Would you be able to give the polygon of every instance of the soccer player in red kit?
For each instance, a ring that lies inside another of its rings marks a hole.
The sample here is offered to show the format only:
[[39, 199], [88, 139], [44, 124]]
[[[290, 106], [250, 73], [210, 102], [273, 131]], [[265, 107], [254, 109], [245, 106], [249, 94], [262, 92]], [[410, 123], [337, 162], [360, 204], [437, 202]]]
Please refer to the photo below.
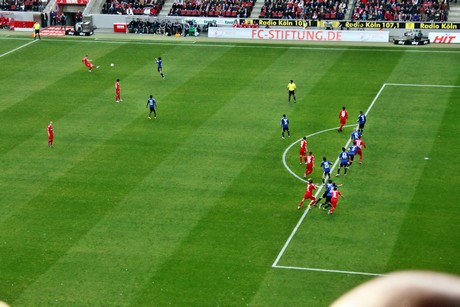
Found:
[[300, 209], [306, 199], [311, 199], [311, 201], [309, 204], [310, 207], [314, 205], [315, 205], [316, 199], [314, 195], [313, 196], [313, 191], [316, 190], [316, 185], [311, 182], [313, 181], [310, 177], [307, 181], [307, 187], [304, 195], [298, 206], [298, 209]]
[[306, 169], [304, 174], [304, 178], [306, 178], [307, 175], [311, 174], [313, 170], [315, 157], [313, 155], [310, 151], [308, 156], [306, 156]]
[[82, 61], [86, 67], [87, 67], [89, 72], [91, 72], [93, 68], [99, 68], [99, 66], [93, 65], [88, 58], [88, 55], [86, 55], [82, 60]]
[[328, 214], [332, 214], [335, 210], [338, 202], [338, 198], [339, 196], [343, 198], [344, 198], [340, 191], [338, 191], [337, 186], [335, 186], [332, 191], [331, 194], [331, 202], [332, 206], [330, 210], [329, 209]]
[[307, 139], [305, 135], [300, 142], [300, 146], [299, 157], [300, 163], [301, 165], [304, 159], [305, 164], [307, 160], [306, 158], [307, 150]]
[[340, 132], [342, 132], [343, 126], [345, 125], [348, 118], [348, 112], [347, 112], [345, 107], [342, 107], [342, 110], [339, 112], [340, 126], [338, 130]]
[[51, 147], [53, 146], [54, 133], [53, 128], [52, 122], [51, 120], [47, 128], [48, 136], [48, 146]]
[[119, 79], [117, 79], [115, 83], [116, 100], [117, 104], [118, 103], [123, 100], [121, 100], [121, 95]]
[[355, 140], [356, 144], [358, 147], [357, 151], [356, 149], [356, 155], [357, 153], [360, 157], [360, 159], [359, 163], [362, 164], [363, 153], [362, 152], [362, 147], [367, 148], [366, 144], [365, 143], [361, 138], [361, 136], [359, 136], [358, 139]]

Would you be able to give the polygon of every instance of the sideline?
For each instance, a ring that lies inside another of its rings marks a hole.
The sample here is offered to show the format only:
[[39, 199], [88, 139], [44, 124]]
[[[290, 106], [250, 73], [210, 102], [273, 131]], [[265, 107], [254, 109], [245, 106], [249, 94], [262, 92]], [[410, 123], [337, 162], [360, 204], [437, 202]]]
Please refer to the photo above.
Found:
[[2, 54], [0, 54], [0, 58], [5, 56], [16, 51], [29, 45], [37, 41], [35, 40], [33, 40], [29, 42], [14, 49], [9, 51]]

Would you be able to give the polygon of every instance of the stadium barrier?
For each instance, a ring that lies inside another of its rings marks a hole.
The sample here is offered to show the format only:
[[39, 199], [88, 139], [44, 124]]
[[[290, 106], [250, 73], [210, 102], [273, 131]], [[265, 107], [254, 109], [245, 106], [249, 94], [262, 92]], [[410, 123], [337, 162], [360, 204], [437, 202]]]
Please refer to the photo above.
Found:
[[33, 27], [35, 23], [35, 21], [21, 21], [13, 20], [9, 22], [9, 28], [10, 30], [19, 31], [27, 31], [32, 32]]
[[[238, 19], [239, 24], [257, 25], [258, 29], [265, 28], [281, 28], [319, 30], [326, 29], [326, 26], [331, 26], [333, 30], [340, 30], [343, 34], [347, 31], [376, 31], [389, 32], [389, 37], [392, 38], [404, 36], [404, 33], [409, 30], [418, 29], [422, 30], [425, 36], [429, 36], [433, 43], [449, 44], [460, 43], [459, 39], [456, 38], [460, 36], [460, 23], [440, 22], [398, 22], [394, 21], [390, 22], [386, 21], [343, 21], [337, 20], [323, 21], [304, 20], [268, 19], [247, 19]], [[199, 25], [215, 24], [219, 28], [232, 28], [235, 21], [233, 18], [193, 17], [168, 16], [164, 17], [135, 16], [145, 20], [164, 19], [173, 22], [178, 21], [182, 22], [193, 20]], [[113, 32], [115, 23], [128, 23], [130, 16], [121, 15], [94, 14], [89, 16], [85, 16], [85, 20], [91, 20], [95, 29], [109, 30]], [[35, 12], [0, 12], [1, 13], [9, 14], [13, 13], [13, 20], [18, 21], [24, 21], [39, 20], [39, 13]]]
[[263, 29], [231, 28], [215, 27], [217, 28], [209, 28], [208, 33], [208, 37], [215, 38], [230, 38], [241, 39], [264, 40], [306, 41], [318, 41], [341, 42], [389, 42], [389, 31], [357, 31], [351, 30], [347, 31], [335, 30], [318, 30], [296, 29], [275, 29], [267, 28]]

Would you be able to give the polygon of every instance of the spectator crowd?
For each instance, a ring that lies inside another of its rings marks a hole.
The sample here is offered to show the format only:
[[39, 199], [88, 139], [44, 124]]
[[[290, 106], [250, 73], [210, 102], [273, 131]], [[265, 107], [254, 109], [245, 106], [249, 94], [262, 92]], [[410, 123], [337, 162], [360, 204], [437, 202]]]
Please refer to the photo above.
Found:
[[48, 0], [1, 0], [0, 3], [0, 11], [42, 11], [46, 6], [48, 2]]
[[[449, 6], [449, 0], [356, 0], [355, 5], [351, 8], [350, 19], [357, 21], [383, 21], [444, 22], [448, 20]], [[258, 17], [266, 19], [335, 20], [342, 20], [346, 19], [348, 0], [259, 0], [264, 2]], [[245, 19], [250, 17], [256, 0], [174, 0], [168, 16], [222, 17], [239, 18]], [[105, 14], [158, 16], [166, 0], [106, 0], [101, 11]], [[155, 21], [153, 22], [134, 19], [130, 23], [134, 33], [158, 33], [156, 32], [174, 33], [178, 31], [179, 27], [176, 23]], [[0, 10], [7, 11], [43, 11], [49, 0], [0, 0]], [[56, 24], [55, 18], [50, 11], [50, 24]], [[81, 11], [78, 13], [75, 19], [82, 19]]]
[[102, 11], [103, 14], [133, 15], [138, 15], [157, 16], [162, 8], [166, 0], [106, 0], [103, 6]]
[[213, 22], [203, 26], [199, 26], [195, 21], [187, 21], [182, 23], [178, 20], [173, 22], [170, 20], [163, 20], [155, 18], [152, 20], [146, 20], [139, 18], [131, 20], [128, 24], [128, 32], [136, 34], [154, 34], [170, 36], [198, 36], [202, 32], [207, 32], [208, 27], [217, 26]]
[[[413, 21], [443, 22], [447, 21], [449, 6], [449, 0], [357, 0], [353, 9], [351, 18], [354, 20], [369, 21]], [[266, 0], [258, 18], [276, 19], [292, 19], [315, 20], [344, 20], [347, 12], [347, 0]]]
[[242, 1], [236, 0], [175, 0], [168, 15], [171, 16], [186, 16], [209, 17], [228, 17], [247, 18], [251, 15], [255, 0]]
[[259, 15], [259, 18], [278, 19], [297, 19], [312, 20], [335, 19], [341, 20], [345, 18], [347, 7], [347, 0], [269, 0], [265, 0], [264, 6], [263, 6]]
[[448, 0], [374, 0], [357, 0], [353, 13], [352, 20], [373, 21], [411, 21], [418, 22], [422, 21], [441, 22], [447, 21], [449, 6]]

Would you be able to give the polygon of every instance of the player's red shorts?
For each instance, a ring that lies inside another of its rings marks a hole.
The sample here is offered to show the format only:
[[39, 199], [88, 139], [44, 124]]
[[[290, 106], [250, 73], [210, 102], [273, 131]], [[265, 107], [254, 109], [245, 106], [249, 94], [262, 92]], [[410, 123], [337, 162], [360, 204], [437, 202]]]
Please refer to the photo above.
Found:
[[301, 156], [305, 156], [306, 154], [306, 149], [301, 148], [299, 152], [300, 157]]
[[360, 148], [356, 150], [356, 154], [361, 156], [362, 155], [362, 151]]
[[340, 118], [340, 123], [342, 124], [346, 124], [346, 118]]
[[336, 207], [338, 202], [338, 198], [331, 198], [332, 209], [333, 208], [335, 208]]
[[312, 200], [316, 198], [312, 195], [312, 194], [311, 192], [307, 192], [307, 194], [306, 192], [303, 198], [306, 199], [312, 199]]
[[306, 165], [306, 171], [307, 173], [311, 173], [313, 168], [313, 164], [310, 164], [310, 163]]

